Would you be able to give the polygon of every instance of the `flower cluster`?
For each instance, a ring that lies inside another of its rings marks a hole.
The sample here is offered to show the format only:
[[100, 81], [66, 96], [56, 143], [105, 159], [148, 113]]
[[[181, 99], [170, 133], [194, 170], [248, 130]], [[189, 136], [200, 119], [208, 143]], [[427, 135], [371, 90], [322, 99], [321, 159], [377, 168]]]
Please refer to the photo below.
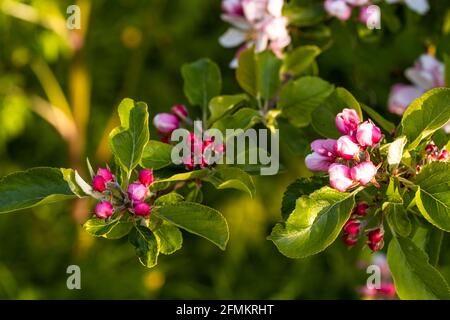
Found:
[[[184, 157], [183, 162], [187, 170], [192, 170], [196, 167], [197, 163], [201, 169], [207, 167], [212, 163], [207, 155], [214, 155], [212, 154], [223, 155], [225, 148], [224, 144], [220, 143], [215, 143], [214, 139], [210, 138], [207, 138], [203, 140], [198, 137], [193, 133], [191, 132], [189, 136], [190, 143], [191, 147], [191, 154]], [[195, 161], [197, 157], [199, 160]]]
[[228, 48], [240, 46], [230, 66], [236, 68], [239, 54], [246, 48], [255, 46], [255, 52], [262, 52], [268, 48], [281, 58], [283, 49], [290, 44], [291, 38], [287, 29], [288, 22], [287, 18], [282, 15], [282, 8], [284, 4], [284, 0], [222, 0], [222, 7], [223, 12], [221, 19], [233, 25], [220, 37], [219, 41], [222, 46]]
[[144, 169], [139, 172], [138, 180], [128, 185], [126, 194], [121, 188], [120, 185], [116, 182], [115, 178], [109, 169], [103, 168], [99, 168], [96, 176], [93, 177], [92, 182], [92, 190], [102, 195], [98, 198], [102, 200], [95, 206], [95, 214], [100, 219], [105, 219], [111, 217], [116, 210], [128, 209], [133, 215], [147, 217], [151, 214], [151, 205], [147, 202], [151, 194], [150, 194], [149, 188], [154, 179], [152, 169]]
[[[422, 54], [413, 66], [405, 70], [405, 77], [414, 84], [411, 85], [399, 83], [392, 85], [388, 103], [388, 108], [390, 112], [400, 115], [402, 115], [410, 104], [417, 98], [430, 89], [445, 86], [445, 67], [443, 63], [430, 54]], [[444, 128], [447, 133], [450, 133], [450, 122]]]
[[184, 105], [179, 104], [175, 105], [171, 108], [172, 113], [159, 113], [154, 117], [153, 122], [154, 125], [158, 131], [162, 142], [168, 143], [170, 139], [170, 136], [172, 132], [180, 127], [180, 121], [190, 122], [188, 111]]
[[[356, 245], [363, 230], [366, 224], [366, 222], [359, 220], [366, 216], [369, 205], [365, 202], [359, 202], [353, 209], [350, 219], [346, 223], [343, 227], [343, 240], [345, 244], [349, 247]], [[374, 228], [365, 230], [364, 232], [367, 237], [366, 245], [373, 251], [378, 251], [383, 248], [384, 242], [384, 230], [382, 225], [381, 225]]]
[[421, 169], [425, 164], [436, 161], [447, 161], [450, 159], [450, 155], [448, 151], [445, 148], [439, 149], [435, 144], [431, 143], [427, 145], [426, 144], [425, 151], [426, 155], [422, 161], [416, 165], [416, 173], [420, 172]]
[[370, 7], [370, 0], [325, 0], [324, 5], [325, 10], [328, 14], [337, 18], [342, 21], [346, 21], [351, 17], [353, 9], [359, 8], [359, 13], [358, 18], [361, 23], [367, 24], [367, 21], [376, 18], [379, 22], [379, 13], [369, 9]]
[[[396, 298], [396, 290], [392, 280], [392, 276], [387, 262], [386, 256], [382, 253], [377, 253], [372, 255], [370, 264], [378, 266], [380, 271], [381, 277], [381, 281], [378, 287], [368, 284], [364, 286], [360, 287], [359, 291], [363, 297], [363, 299], [369, 300], [380, 299], [392, 299]], [[367, 268], [369, 264], [365, 261], [358, 262], [358, 266], [363, 269]]]
[[345, 109], [336, 116], [336, 127], [344, 135], [337, 139], [319, 139], [312, 142], [311, 147], [313, 153], [308, 155], [305, 159], [306, 166], [312, 171], [328, 171], [331, 186], [339, 191], [344, 192], [350, 188], [359, 185], [365, 186], [371, 182], [377, 185], [375, 178], [378, 168], [370, 161], [370, 157], [367, 147], [375, 147], [380, 141], [382, 137], [381, 131], [374, 123], [369, 120], [361, 123], [360, 117], [356, 111], [352, 109]]

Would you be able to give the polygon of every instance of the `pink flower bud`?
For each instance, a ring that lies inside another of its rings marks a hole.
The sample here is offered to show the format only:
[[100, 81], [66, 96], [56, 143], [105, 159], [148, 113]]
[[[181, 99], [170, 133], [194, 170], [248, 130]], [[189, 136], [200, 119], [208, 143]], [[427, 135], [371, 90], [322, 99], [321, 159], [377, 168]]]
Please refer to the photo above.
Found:
[[416, 167], [416, 174], [417, 174], [421, 171], [422, 167], [421, 165], [417, 164]]
[[179, 105], [174, 105], [171, 109], [172, 113], [173, 113], [181, 120], [182, 120], [188, 117], [188, 112], [187, 108], [183, 105], [181, 104], [177, 104]]
[[180, 125], [179, 120], [176, 116], [168, 113], [159, 113], [154, 117], [153, 122], [154, 126], [156, 127], [159, 132], [168, 134], [169, 133], [170, 133], [176, 129], [178, 129]]
[[373, 242], [368, 242], [367, 244], [369, 248], [373, 251], [377, 251], [381, 250], [384, 244], [384, 242], [375, 243]]
[[322, 171], [324, 172], [328, 171], [329, 167], [334, 163], [335, 158], [333, 157], [329, 157], [323, 156], [317, 153], [318, 152], [313, 152], [313, 153], [306, 156], [305, 161], [306, 166], [309, 170], [318, 172]]
[[106, 189], [106, 183], [105, 179], [101, 176], [97, 175], [98, 176], [94, 176], [92, 182], [93, 189], [98, 192], [104, 192]]
[[143, 202], [149, 195], [149, 188], [144, 185], [140, 183], [133, 183], [128, 186], [128, 194], [130, 199], [134, 202]]
[[380, 227], [373, 229], [368, 232], [367, 235], [369, 242], [376, 244], [381, 243], [379, 242], [383, 241], [384, 236], [384, 232], [382, 228]]
[[353, 219], [349, 219], [344, 226], [343, 229], [344, 232], [352, 236], [356, 236], [358, 235], [360, 231], [360, 227], [361, 223], [359, 220]]
[[342, 136], [337, 140], [336, 145], [336, 152], [339, 157], [341, 157], [346, 160], [350, 160], [355, 158], [359, 153], [360, 149], [358, 145], [357, 145], [351, 136], [345, 135], [347, 136]]
[[342, 133], [346, 135], [351, 135], [352, 133], [353, 132], [357, 130], [358, 126], [361, 121], [359, 116], [357, 112], [353, 109], [349, 109], [345, 108], [341, 113], [337, 114], [335, 121], [337, 129]]
[[362, 185], [366, 185], [373, 180], [377, 172], [377, 169], [374, 164], [370, 161], [364, 161], [353, 167], [350, 172], [351, 176], [354, 181], [358, 182]]
[[357, 244], [358, 240], [358, 238], [355, 238], [353, 237], [348, 234], [344, 234], [343, 236], [343, 240], [346, 246], [351, 247]]
[[348, 20], [351, 16], [352, 9], [351, 8], [346, 2], [345, 0], [325, 0], [325, 1], [324, 5], [325, 9], [329, 15], [337, 17], [339, 20], [344, 21]]
[[152, 184], [154, 179], [153, 174], [153, 170], [149, 169], [144, 169], [139, 172], [139, 180], [143, 185], [147, 187], [151, 185]]
[[150, 214], [151, 210], [151, 209], [150, 205], [145, 202], [139, 202], [141, 203], [136, 203], [133, 207], [134, 214], [138, 216], [147, 216]]
[[112, 175], [111, 171], [105, 168], [99, 168], [97, 171], [97, 175], [102, 177], [106, 182], [110, 182], [114, 180], [113, 173]]
[[433, 144], [427, 144], [425, 148], [425, 150], [427, 153], [431, 153], [437, 151], [437, 146]]
[[95, 212], [96, 216], [100, 219], [104, 219], [109, 217], [112, 215], [113, 211], [113, 207], [111, 203], [107, 202], [101, 202], [97, 204], [95, 208]]
[[438, 158], [439, 161], [445, 161], [449, 159], [449, 152], [446, 150], [442, 150]]
[[354, 184], [353, 180], [351, 179], [350, 170], [347, 166], [339, 164], [334, 163], [329, 167], [328, 174], [329, 172], [330, 185], [335, 189], [341, 192], [344, 192]]
[[221, 8], [222, 6], [222, 11], [226, 14], [234, 16], [242, 16], [245, 14], [244, 13], [242, 5], [241, 0], [223, 0], [222, 3]]
[[380, 128], [379, 128], [370, 121], [365, 121], [364, 123], [360, 124], [357, 130], [356, 135], [356, 139], [361, 146], [362, 147], [374, 146], [376, 144], [381, 140], [381, 132]]
[[389, 297], [393, 297], [396, 295], [396, 291], [395, 287], [393, 283], [381, 283], [381, 288], [380, 286], [379, 292], [384, 295]]
[[365, 202], [360, 202], [356, 205], [355, 212], [356, 214], [360, 216], [365, 216], [367, 214], [367, 210], [369, 207], [369, 205]]

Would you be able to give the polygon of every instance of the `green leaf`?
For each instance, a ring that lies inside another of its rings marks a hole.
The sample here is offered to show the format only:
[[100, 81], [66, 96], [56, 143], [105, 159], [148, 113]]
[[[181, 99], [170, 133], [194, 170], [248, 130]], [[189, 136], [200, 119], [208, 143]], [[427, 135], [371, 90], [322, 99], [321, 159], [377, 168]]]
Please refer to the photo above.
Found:
[[369, 117], [371, 119], [378, 125], [388, 133], [390, 133], [394, 131], [395, 127], [395, 125], [391, 122], [387, 120], [372, 108], [362, 103], [360, 103], [360, 105], [362, 109]]
[[205, 238], [215, 244], [224, 251], [229, 238], [229, 232], [226, 220], [220, 212], [212, 208], [195, 203], [187, 202], [178, 203], [157, 207], [153, 210], [153, 214], [189, 232]]
[[156, 199], [154, 204], [157, 206], [161, 206], [169, 204], [172, 204], [183, 201], [184, 200], [183, 196], [175, 192], [171, 192], [167, 194], [159, 197]]
[[266, 50], [266, 51], [259, 53], [255, 55], [256, 71], [256, 79], [257, 89], [258, 95], [267, 101], [275, 95], [280, 85], [280, 74], [279, 76], [282, 61], [275, 56], [272, 51]]
[[322, 3], [318, 3], [301, 6], [291, 3], [293, 4], [286, 4], [283, 9], [283, 15], [287, 17], [289, 21], [289, 23], [298, 27], [313, 26], [323, 20], [326, 16], [323, 5]]
[[224, 117], [214, 123], [212, 127], [217, 129], [221, 131], [221, 132], [225, 134], [227, 129], [240, 129], [245, 130], [252, 127], [257, 123], [262, 121], [264, 119], [261, 115], [257, 110], [248, 108], [242, 108], [235, 113]]
[[211, 170], [207, 169], [202, 169], [200, 170], [196, 170], [178, 174], [176, 174], [168, 178], [154, 181], [151, 186], [151, 190], [160, 190], [160, 186], [164, 186], [168, 183], [180, 181], [185, 181], [195, 179], [202, 179], [209, 175]]
[[213, 171], [215, 172], [210, 176], [204, 180], [213, 184], [215, 188], [220, 189], [229, 189], [227, 188], [235, 189], [243, 191], [247, 193], [252, 197], [254, 197], [256, 190], [252, 178], [247, 173], [240, 169], [235, 167], [224, 167]]
[[416, 204], [422, 214], [430, 223], [439, 228], [448, 232], [450, 232], [450, 162], [432, 162], [431, 164], [424, 166], [417, 176], [416, 183], [419, 187], [416, 193]]
[[302, 258], [319, 253], [333, 243], [341, 231], [344, 224], [349, 218], [355, 204], [354, 197], [354, 193], [342, 193], [328, 187], [324, 187], [308, 196], [301, 196], [296, 202], [296, 207], [285, 223], [278, 223], [273, 229], [269, 239], [273, 241], [281, 253], [290, 258]]
[[398, 237], [394, 237], [390, 242], [387, 255], [388, 262], [395, 284], [398, 296], [402, 299], [424, 300], [439, 299], [450, 299], [450, 293], [448, 285], [440, 273], [433, 266], [429, 264], [427, 255], [408, 238]]
[[136, 253], [141, 263], [146, 267], [150, 268], [156, 265], [159, 253], [159, 244], [155, 236], [151, 230], [146, 227], [141, 226], [137, 226], [133, 228], [129, 234], [129, 242], [135, 247]]
[[192, 105], [200, 106], [207, 109], [208, 104], [212, 98], [220, 94], [222, 83], [221, 75], [219, 67], [209, 59], [203, 58], [192, 63], [182, 65], [181, 71], [184, 81], [184, 92], [189, 101]]
[[171, 156], [172, 146], [168, 144], [153, 140], [149, 140], [143, 151], [142, 158], [140, 163], [142, 167], [147, 168], [152, 168], [153, 170], [157, 170], [163, 168], [172, 164]]
[[90, 234], [97, 237], [103, 237], [109, 239], [119, 239], [123, 237], [129, 233], [133, 226], [133, 223], [128, 221], [114, 220], [116, 221], [107, 221], [103, 219], [99, 219], [94, 217], [87, 221], [83, 224], [83, 228]]
[[416, 148], [420, 143], [422, 141], [432, 136], [434, 132], [444, 126], [450, 120], [450, 88], [436, 88], [427, 92], [420, 97], [413, 101], [403, 115], [401, 123], [401, 134], [406, 136], [408, 140], [408, 150]]
[[246, 101], [248, 101], [248, 96], [245, 94], [238, 94], [236, 95], [224, 95], [215, 97], [211, 100], [209, 104], [210, 116], [209, 123], [213, 123], [227, 114], [231, 112], [241, 105]]
[[407, 214], [407, 212], [402, 203], [389, 202], [385, 202], [382, 206], [384, 212], [388, 222], [391, 227], [398, 235], [406, 237], [410, 234], [412, 229], [411, 222]]
[[77, 197], [72, 191], [64, 177], [61, 169], [44, 167], [28, 169], [27, 171], [17, 172], [4, 177], [0, 181], [0, 213], [5, 213], [51, 203], [69, 199], [72, 199]]
[[321, 52], [320, 48], [316, 46], [312, 45], [307, 45], [298, 47], [287, 54], [283, 61], [283, 65], [281, 71], [284, 74], [288, 74], [292, 76], [297, 76], [305, 72], [312, 65], [316, 58]]
[[295, 208], [297, 199], [299, 199], [301, 196], [308, 195], [321, 188], [325, 183], [325, 178], [314, 176], [309, 178], [302, 178], [298, 179], [294, 182], [288, 186], [283, 196], [282, 202], [281, 213], [284, 221], [286, 220]]
[[158, 228], [154, 233], [158, 241], [161, 253], [167, 255], [171, 254], [180, 249], [181, 249], [183, 240], [181, 231], [176, 227], [172, 225], [165, 223]]
[[316, 108], [320, 106], [333, 91], [333, 86], [327, 82], [317, 77], [306, 76], [290, 82], [283, 87], [280, 94], [279, 106], [281, 109], [283, 116], [288, 119], [291, 124], [298, 127], [306, 127], [311, 121], [311, 114]]
[[426, 252], [429, 258], [430, 263], [434, 266], [438, 265], [439, 260], [444, 231], [438, 229], [431, 225], [427, 223], [418, 227], [415, 231], [414, 235], [412, 239], [417, 246], [421, 249]]
[[257, 94], [256, 67], [255, 64], [255, 56], [253, 47], [252, 47], [245, 50], [240, 54], [239, 59], [238, 66], [236, 70], [236, 77], [237, 81], [242, 89], [255, 98]]
[[362, 111], [359, 103], [350, 92], [343, 88], [337, 87], [333, 92], [322, 104], [317, 107], [312, 118], [312, 122], [311, 123], [315, 131], [321, 135], [328, 138], [339, 138], [342, 134], [336, 129], [335, 122], [336, 115], [341, 112], [345, 108], [350, 108], [357, 111], [362, 119]]
[[136, 167], [140, 161], [145, 147], [149, 139], [148, 114], [147, 105], [141, 101], [136, 103], [131, 99], [125, 98], [119, 105], [118, 110], [121, 123], [121, 126], [114, 129], [110, 135], [110, 145], [114, 155], [124, 170], [128, 173]]

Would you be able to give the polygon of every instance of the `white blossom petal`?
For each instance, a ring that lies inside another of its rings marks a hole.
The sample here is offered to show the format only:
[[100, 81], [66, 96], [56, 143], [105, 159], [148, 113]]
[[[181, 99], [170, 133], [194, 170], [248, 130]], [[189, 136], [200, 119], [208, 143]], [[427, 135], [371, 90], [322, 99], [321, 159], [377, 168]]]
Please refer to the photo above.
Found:
[[246, 41], [246, 33], [238, 29], [234, 28], [230, 28], [219, 38], [219, 42], [223, 47], [228, 48], [236, 47]]

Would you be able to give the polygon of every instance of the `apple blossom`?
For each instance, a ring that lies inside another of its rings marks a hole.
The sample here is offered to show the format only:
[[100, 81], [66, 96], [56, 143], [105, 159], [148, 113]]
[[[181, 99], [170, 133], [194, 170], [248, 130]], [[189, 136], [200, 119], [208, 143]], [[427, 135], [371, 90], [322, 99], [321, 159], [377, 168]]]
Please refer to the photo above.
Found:
[[159, 132], [164, 134], [168, 134], [175, 130], [176, 129], [178, 129], [180, 125], [179, 120], [176, 116], [168, 113], [159, 113], [154, 117], [153, 122], [154, 125]]
[[93, 190], [103, 193], [106, 189], [106, 182], [104, 178], [102, 176], [98, 175], [93, 177], [92, 184]]
[[139, 172], [139, 182], [141, 182], [144, 186], [148, 187], [152, 184], [154, 179], [153, 174], [153, 170], [149, 169], [144, 169]]
[[386, 0], [386, 2], [390, 4], [403, 2], [412, 10], [418, 13], [419, 14], [424, 15], [429, 9], [429, 5], [428, 0]]
[[377, 227], [377, 228], [370, 230], [367, 234], [368, 239], [367, 243], [369, 247], [372, 251], [377, 251], [381, 249], [383, 247], [384, 243], [384, 231], [382, 227]]
[[355, 238], [350, 235], [346, 233], [344, 233], [343, 238], [343, 240], [346, 246], [351, 247], [357, 244], [358, 240], [358, 238]]
[[325, 0], [324, 5], [324, 7], [328, 14], [337, 18], [342, 21], [346, 21], [347, 20], [351, 17], [352, 9], [350, 5], [344, 0]]
[[353, 159], [358, 156], [358, 154], [360, 150], [360, 148], [356, 143], [353, 138], [347, 135], [343, 136], [342, 136], [337, 140], [336, 145], [336, 154], [344, 159], [349, 160]]
[[151, 209], [150, 205], [145, 202], [139, 202], [141, 203], [136, 203], [133, 207], [133, 211], [135, 215], [140, 216], [147, 216], [150, 214], [151, 210]]
[[171, 109], [172, 113], [176, 115], [180, 120], [183, 120], [187, 118], [188, 116], [188, 112], [187, 108], [183, 105], [181, 104], [177, 104], [179, 105], [174, 105]]
[[347, 221], [343, 228], [344, 232], [352, 236], [355, 236], [359, 234], [360, 230], [361, 222], [355, 219], [351, 219]]
[[328, 174], [329, 172], [330, 185], [335, 189], [341, 192], [344, 192], [351, 187], [354, 183], [351, 177], [350, 172], [350, 168], [346, 166], [341, 164], [334, 163], [329, 167]]
[[143, 202], [149, 195], [149, 189], [144, 184], [135, 182], [135, 183], [130, 184], [128, 187], [128, 194], [130, 199], [134, 202]]
[[365, 202], [360, 202], [356, 205], [355, 209], [355, 213], [360, 216], [365, 216], [367, 214], [367, 210], [369, 207], [369, 205]]
[[113, 212], [113, 206], [111, 203], [107, 202], [98, 202], [95, 208], [95, 213], [98, 219], [103, 219], [107, 218], [111, 216]]
[[329, 167], [334, 163], [335, 159], [336, 158], [332, 157], [323, 156], [316, 152], [312, 152], [314, 153], [307, 155], [305, 159], [305, 163], [307, 168], [312, 171], [316, 171], [320, 172], [321, 171], [325, 172], [328, 171]]
[[411, 85], [400, 84], [396, 84], [391, 87], [391, 91], [389, 97], [388, 104], [388, 108], [390, 112], [395, 114], [402, 115], [411, 103], [417, 98], [421, 96], [424, 92], [424, 90], [418, 87]]
[[381, 130], [374, 124], [370, 121], [366, 121], [359, 125], [359, 126], [356, 133], [356, 139], [360, 146], [363, 147], [369, 147], [373, 146], [378, 143], [381, 139]]
[[314, 140], [311, 144], [311, 149], [315, 152], [323, 156], [332, 157], [336, 157], [336, 146], [337, 140], [333, 139], [316, 139], [318, 140]]
[[445, 68], [444, 64], [438, 60], [433, 56], [429, 54], [422, 54], [419, 58], [415, 63], [413, 67], [406, 69], [405, 76], [414, 84], [418, 87], [427, 90], [438, 87], [442, 87], [445, 86], [445, 82], [444, 78]]
[[371, 161], [364, 161], [353, 167], [350, 171], [351, 177], [354, 181], [358, 182], [362, 185], [366, 185], [374, 179], [378, 169], [377, 168]]
[[345, 108], [341, 113], [337, 114], [336, 118], [335, 119], [336, 126], [339, 131], [345, 135], [352, 134], [358, 127], [361, 121], [359, 116], [357, 112], [353, 109], [351, 109]]
[[[222, 1], [223, 12], [221, 19], [233, 25], [219, 39], [219, 43], [226, 48], [241, 46], [241, 49], [250, 47], [254, 45], [256, 52], [261, 52], [268, 48], [281, 58], [283, 49], [290, 44], [291, 38], [287, 30], [287, 26], [288, 22], [287, 18], [282, 16], [282, 9], [284, 2], [283, 0], [241, 0], [242, 14], [236, 1]], [[236, 66], [238, 60], [233, 60], [230, 66]], [[244, 48], [240, 45], [244, 44]]]
[[112, 175], [111, 171], [105, 168], [99, 168], [97, 171], [97, 175], [102, 177], [105, 181], [106, 182], [110, 182], [114, 180], [113, 173]]

